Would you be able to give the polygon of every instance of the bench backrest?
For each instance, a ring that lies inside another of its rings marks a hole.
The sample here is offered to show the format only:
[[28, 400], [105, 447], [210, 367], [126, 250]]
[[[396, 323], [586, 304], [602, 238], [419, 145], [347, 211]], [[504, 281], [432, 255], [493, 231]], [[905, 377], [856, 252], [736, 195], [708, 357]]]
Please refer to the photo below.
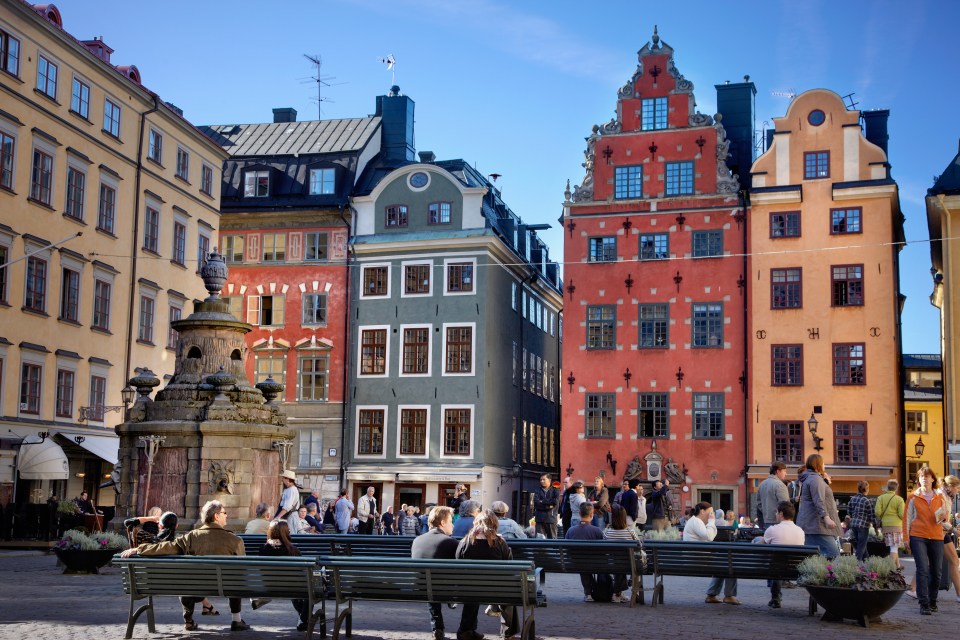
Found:
[[[359, 556], [378, 556], [409, 557], [414, 536], [372, 536], [349, 534], [298, 534], [291, 536], [292, 542], [297, 546], [303, 555], [318, 556], [340, 555]], [[257, 555], [266, 540], [266, 535], [244, 534], [239, 536], [244, 541], [246, 555]]]
[[493, 603], [528, 607], [535, 605], [537, 589], [536, 577], [540, 572], [530, 562], [516, 561], [437, 560], [427, 559], [404, 559], [389, 557], [358, 557], [332, 556], [317, 559], [333, 582], [338, 601], [357, 600], [412, 601], [427, 602]]
[[651, 557], [655, 573], [661, 575], [708, 577], [716, 576], [755, 579], [772, 578], [790, 580], [798, 578], [797, 566], [806, 558], [818, 553], [818, 547], [738, 543], [661, 541], [647, 541], [644, 548]]
[[574, 573], [635, 573], [642, 568], [640, 543], [626, 540], [610, 540], [596, 541], [574, 540], [511, 539], [507, 541], [514, 558], [532, 561], [537, 567], [549, 572]]
[[115, 556], [112, 563], [123, 568], [123, 591], [137, 598], [152, 595], [249, 597], [304, 598], [310, 590], [319, 597], [323, 592], [315, 557], [175, 556], [166, 556], [122, 558]]

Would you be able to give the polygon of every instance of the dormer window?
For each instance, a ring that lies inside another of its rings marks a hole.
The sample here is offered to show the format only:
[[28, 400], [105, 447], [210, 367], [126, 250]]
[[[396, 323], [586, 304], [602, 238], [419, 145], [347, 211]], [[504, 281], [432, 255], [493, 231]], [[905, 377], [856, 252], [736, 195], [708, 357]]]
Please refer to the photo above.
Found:
[[332, 168], [326, 168], [322, 169], [310, 169], [309, 195], [326, 195], [335, 193], [335, 182], [336, 170]]
[[269, 171], [263, 170], [258, 171], [247, 171], [244, 175], [244, 197], [269, 197], [270, 180]]
[[641, 102], [641, 130], [645, 131], [652, 130], [667, 129], [667, 121], [668, 105], [666, 96], [659, 98], [643, 99]]

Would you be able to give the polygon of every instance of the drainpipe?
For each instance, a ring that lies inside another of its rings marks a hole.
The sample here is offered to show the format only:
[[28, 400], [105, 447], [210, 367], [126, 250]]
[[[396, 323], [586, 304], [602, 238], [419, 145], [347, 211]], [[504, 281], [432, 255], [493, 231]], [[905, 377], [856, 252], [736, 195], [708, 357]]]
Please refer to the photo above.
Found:
[[340, 219], [348, 231], [347, 252], [345, 264], [345, 281], [344, 328], [344, 363], [342, 369], [342, 383], [343, 401], [341, 405], [341, 454], [339, 470], [339, 485], [338, 490], [346, 486], [345, 469], [345, 461], [348, 449], [347, 438], [347, 406], [349, 401], [348, 382], [351, 348], [349, 340], [350, 336], [351, 292], [351, 259], [353, 240], [353, 225], [345, 218], [344, 213], [345, 205], [350, 208], [354, 221], [358, 212], [349, 204], [340, 206]]
[[124, 384], [131, 376], [131, 367], [134, 318], [134, 305], [136, 298], [137, 264], [139, 229], [139, 213], [141, 186], [141, 180], [143, 169], [143, 159], [142, 155], [144, 143], [144, 137], [146, 116], [157, 111], [159, 107], [159, 101], [157, 95], [151, 93], [154, 104], [152, 108], [140, 114], [140, 118], [135, 179], [135, 195], [132, 238], [131, 247], [131, 271], [129, 293], [127, 335], [124, 363]]
[[[744, 471], [745, 489], [749, 489], [749, 478], [748, 473], [750, 454], [751, 441], [749, 437], [750, 430], [749, 417], [752, 413], [748, 405], [750, 398], [748, 389], [750, 381], [749, 366], [749, 351], [748, 346], [749, 342], [748, 315], [748, 295], [750, 278], [747, 270], [748, 262], [747, 240], [748, 236], [747, 230], [749, 222], [747, 216], [748, 195], [745, 189], [738, 191], [739, 201], [743, 214], [743, 246], [742, 269], [744, 281], [742, 310], [743, 352], [743, 385], [742, 392], [744, 400], [743, 422], [744, 446]], [[745, 506], [750, 517], [749, 491], [745, 491], [745, 497], [746, 501]]]

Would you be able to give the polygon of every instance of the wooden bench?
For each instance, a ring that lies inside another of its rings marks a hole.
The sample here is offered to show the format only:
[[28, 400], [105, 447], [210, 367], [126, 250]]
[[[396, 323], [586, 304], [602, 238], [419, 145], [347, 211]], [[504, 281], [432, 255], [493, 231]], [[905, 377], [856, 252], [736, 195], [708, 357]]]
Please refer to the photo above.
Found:
[[[149, 632], [155, 632], [153, 597], [158, 596], [212, 596], [254, 598], [303, 599], [308, 601], [310, 616], [305, 638], [310, 640], [317, 622], [321, 623], [321, 638], [326, 636], [324, 592], [321, 575], [314, 557], [182, 556], [162, 556], [122, 558], [115, 555], [113, 564], [122, 568], [124, 592], [130, 595], [130, 607], [125, 638], [131, 638], [134, 626], [140, 615], [146, 612]], [[147, 602], [136, 609], [136, 603], [144, 598]], [[313, 610], [319, 603], [320, 611]]]
[[[316, 556], [331, 556], [335, 555], [354, 556], [403, 557], [409, 559], [414, 536], [383, 536], [348, 534], [297, 534], [291, 536], [291, 540], [299, 549], [303, 555]], [[266, 536], [255, 534], [243, 534], [239, 536], [243, 541], [246, 555], [258, 555], [260, 549], [266, 540]]]
[[663, 541], [646, 541], [644, 547], [653, 565], [654, 587], [652, 606], [664, 603], [663, 576], [710, 577], [773, 580], [796, 580], [798, 576], [798, 566], [806, 557], [819, 554], [816, 546], [801, 546], [737, 543]]
[[345, 626], [345, 632], [348, 637], [352, 635], [353, 600], [361, 600], [436, 603], [493, 604], [517, 607], [522, 614], [519, 636], [522, 640], [535, 640], [534, 612], [537, 604], [537, 574], [541, 571], [528, 561], [485, 561], [463, 560], [405, 559], [393, 557], [357, 557], [335, 556], [318, 558], [334, 586], [336, 601], [336, 615], [332, 633], [333, 640], [338, 640], [341, 627]]

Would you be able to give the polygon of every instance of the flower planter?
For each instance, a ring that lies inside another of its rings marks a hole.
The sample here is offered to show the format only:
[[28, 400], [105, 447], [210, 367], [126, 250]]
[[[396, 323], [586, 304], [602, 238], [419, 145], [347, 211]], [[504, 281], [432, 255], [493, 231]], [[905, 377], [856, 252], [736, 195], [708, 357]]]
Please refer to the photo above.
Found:
[[94, 573], [98, 573], [100, 568], [108, 564], [114, 555], [120, 551], [116, 549], [92, 550], [67, 550], [55, 549], [56, 555], [65, 568], [64, 573]]
[[838, 587], [805, 585], [811, 599], [808, 615], [815, 615], [817, 604], [827, 611], [821, 619], [829, 621], [840, 621], [844, 619], [856, 620], [862, 627], [869, 627], [870, 622], [878, 622], [881, 615], [891, 609], [901, 598], [906, 589], [864, 591]]

